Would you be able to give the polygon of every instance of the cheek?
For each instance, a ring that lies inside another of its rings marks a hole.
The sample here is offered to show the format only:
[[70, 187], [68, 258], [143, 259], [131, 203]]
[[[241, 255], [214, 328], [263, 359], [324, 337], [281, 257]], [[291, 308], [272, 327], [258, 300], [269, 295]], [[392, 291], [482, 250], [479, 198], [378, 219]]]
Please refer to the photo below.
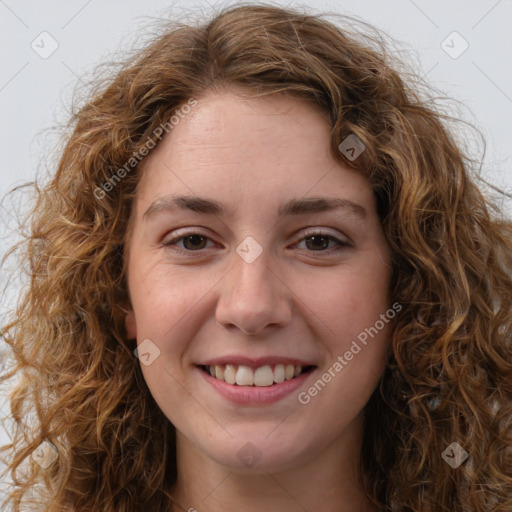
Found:
[[137, 338], [139, 342], [147, 338], [153, 341], [160, 349], [168, 363], [177, 364], [180, 355], [186, 348], [187, 340], [193, 337], [199, 325], [205, 321], [205, 310], [211, 302], [211, 293], [219, 278], [216, 272], [204, 273], [200, 275], [192, 267], [180, 269], [161, 262], [150, 266], [140, 266], [131, 275], [130, 287], [132, 302], [135, 313], [137, 329]]
[[142, 255], [137, 255], [132, 258], [131, 266], [129, 270], [131, 299], [136, 315], [138, 329], [143, 326], [150, 327], [156, 327], [162, 324], [167, 325], [184, 315], [190, 303], [199, 293], [197, 283], [183, 278], [180, 272], [171, 272], [169, 266], [160, 262], [143, 261]]
[[317, 272], [304, 275], [297, 281], [295, 289], [302, 302], [329, 328], [340, 337], [344, 339], [357, 336], [362, 330], [373, 325], [389, 308], [389, 270], [383, 265], [374, 265], [371, 261], [366, 265], [349, 265], [335, 269], [325, 269], [327, 272]]

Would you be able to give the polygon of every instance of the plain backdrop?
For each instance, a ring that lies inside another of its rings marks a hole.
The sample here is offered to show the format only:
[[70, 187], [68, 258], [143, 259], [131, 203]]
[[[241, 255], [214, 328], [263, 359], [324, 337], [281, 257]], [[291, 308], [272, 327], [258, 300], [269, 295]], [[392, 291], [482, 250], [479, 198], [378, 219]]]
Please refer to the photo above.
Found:
[[[87, 82], [87, 76], [101, 62], [120, 60], [123, 50], [145, 34], [153, 19], [178, 17], [185, 13], [212, 13], [212, 7], [228, 6], [237, 2], [206, 2], [151, 0], [44, 0], [0, 0], [0, 156], [0, 198], [12, 187], [34, 179], [37, 173], [54, 170], [56, 131], [52, 128], [66, 122], [75, 85]], [[372, 24], [399, 41], [403, 52], [409, 55], [412, 69], [449, 98], [453, 98], [457, 114], [477, 127], [485, 137], [486, 151], [483, 157], [477, 143], [473, 157], [482, 158], [482, 173], [486, 180], [512, 194], [511, 140], [512, 136], [512, 68], [509, 63], [512, 52], [512, 2], [508, 0], [388, 0], [345, 0], [327, 1], [311, 0], [303, 3], [275, 1], [278, 5], [307, 8], [311, 13], [334, 12], [356, 16]], [[0, 257], [14, 239], [12, 233], [19, 203], [5, 197], [0, 206]], [[7, 288], [0, 303], [0, 314], [13, 306], [18, 294], [18, 284], [7, 280], [5, 267], [0, 274], [2, 289]], [[9, 417], [9, 409], [0, 390], [0, 419]], [[501, 204], [510, 213], [512, 200], [501, 198]], [[0, 444], [8, 439], [0, 427]]]

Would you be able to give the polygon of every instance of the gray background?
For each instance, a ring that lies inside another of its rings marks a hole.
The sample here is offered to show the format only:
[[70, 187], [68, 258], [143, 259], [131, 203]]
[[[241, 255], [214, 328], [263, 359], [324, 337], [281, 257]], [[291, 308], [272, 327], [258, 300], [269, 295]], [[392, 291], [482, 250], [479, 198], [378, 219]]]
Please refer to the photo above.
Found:
[[[52, 148], [57, 139], [54, 127], [66, 121], [74, 87], [87, 79], [88, 75], [98, 63], [120, 59], [118, 54], [148, 31], [144, 29], [156, 18], [171, 18], [186, 12], [211, 12], [210, 6], [227, 6], [237, 2], [187, 2], [116, 0], [107, 1], [93, 0], [0, 0], [0, 45], [2, 49], [0, 67], [0, 198], [14, 186], [34, 179], [36, 172], [52, 168]], [[512, 94], [511, 37], [512, 5], [511, 0], [454, 0], [450, 1], [402, 0], [338, 0], [334, 2], [311, 0], [307, 2], [274, 2], [286, 6], [306, 6], [311, 13], [330, 11], [358, 16], [400, 41], [402, 50], [409, 53], [412, 68], [448, 97], [461, 102], [452, 106], [454, 114], [472, 123], [482, 132], [487, 144], [482, 173], [488, 181], [512, 194], [511, 143]], [[11, 232], [19, 204], [5, 198], [0, 207], [0, 256], [14, 239]], [[0, 304], [0, 314], [14, 305], [19, 285], [6, 279], [9, 266], [0, 273], [2, 289], [7, 288]], [[9, 409], [0, 390], [0, 419], [8, 417]], [[472, 143], [472, 132], [468, 132], [476, 158], [480, 158], [482, 148]], [[500, 199], [500, 204], [511, 214], [511, 200]], [[6, 442], [8, 436], [0, 429], [0, 443]], [[58, 46], [50, 56], [51, 46]]]

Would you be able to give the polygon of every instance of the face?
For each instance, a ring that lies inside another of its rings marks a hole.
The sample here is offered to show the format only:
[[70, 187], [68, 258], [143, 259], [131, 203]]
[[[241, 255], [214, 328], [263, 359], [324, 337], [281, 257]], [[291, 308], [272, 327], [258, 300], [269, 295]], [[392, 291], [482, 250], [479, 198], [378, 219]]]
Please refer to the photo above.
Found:
[[305, 101], [282, 97], [243, 99], [234, 88], [204, 96], [146, 158], [132, 212], [133, 228], [129, 243], [128, 283], [132, 309], [126, 319], [128, 336], [137, 340], [142, 372], [153, 397], [183, 439], [211, 461], [238, 471], [252, 471], [245, 456], [260, 458], [266, 469], [283, 469], [305, 462], [339, 441], [350, 428], [361, 426], [362, 411], [384, 370], [393, 313], [389, 302], [390, 254], [377, 214], [373, 193], [365, 177], [340, 163], [329, 153], [330, 129], [324, 117]]

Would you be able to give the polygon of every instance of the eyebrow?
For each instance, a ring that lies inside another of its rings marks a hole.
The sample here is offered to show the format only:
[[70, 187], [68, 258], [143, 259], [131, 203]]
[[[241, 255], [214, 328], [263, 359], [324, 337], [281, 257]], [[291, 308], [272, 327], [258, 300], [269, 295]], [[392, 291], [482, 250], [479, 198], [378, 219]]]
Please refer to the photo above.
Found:
[[[161, 213], [169, 213], [178, 210], [188, 210], [203, 214], [214, 215], [226, 215], [226, 209], [223, 204], [215, 200], [193, 196], [186, 196], [168, 195], [157, 199], [150, 205], [143, 215], [143, 218], [147, 219]], [[308, 198], [294, 199], [288, 201], [279, 207], [278, 212], [278, 217], [324, 212], [339, 209], [347, 209], [358, 216], [364, 219], [367, 215], [367, 210], [361, 205], [346, 199], [326, 197], [312, 197]]]

